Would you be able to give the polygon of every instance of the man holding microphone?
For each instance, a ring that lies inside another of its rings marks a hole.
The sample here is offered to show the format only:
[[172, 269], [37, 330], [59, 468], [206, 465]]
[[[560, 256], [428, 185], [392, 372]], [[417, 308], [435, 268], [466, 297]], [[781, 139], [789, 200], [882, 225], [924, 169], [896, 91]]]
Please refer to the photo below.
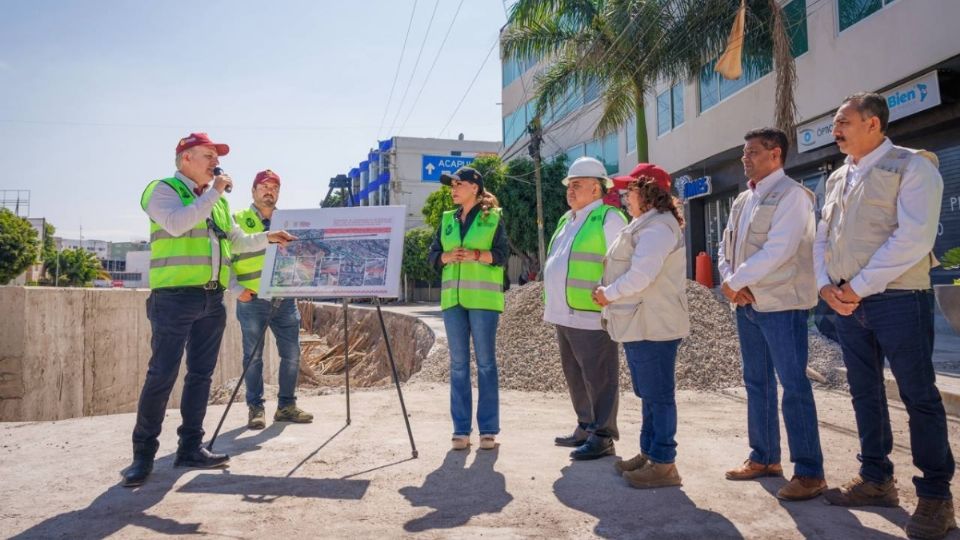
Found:
[[178, 142], [175, 161], [177, 171], [174, 176], [150, 182], [141, 196], [141, 206], [150, 218], [151, 254], [149, 277], [151, 291], [146, 307], [152, 330], [151, 357], [138, 405], [136, 424], [132, 435], [134, 461], [123, 473], [125, 487], [141, 486], [152, 470], [168, 398], [178, 374], [185, 348], [187, 371], [180, 403], [182, 423], [178, 429], [179, 443], [174, 466], [213, 468], [224, 466], [229, 458], [226, 454], [215, 454], [202, 447], [203, 427], [212, 375], [215, 369], [226, 319], [222, 293], [229, 281], [231, 246], [246, 251], [262, 249], [270, 242], [283, 244], [295, 238], [283, 231], [246, 235], [232, 220], [227, 202], [221, 195], [233, 186], [229, 175], [215, 173], [220, 157], [230, 152], [227, 144], [213, 143], [205, 133], [192, 133]]

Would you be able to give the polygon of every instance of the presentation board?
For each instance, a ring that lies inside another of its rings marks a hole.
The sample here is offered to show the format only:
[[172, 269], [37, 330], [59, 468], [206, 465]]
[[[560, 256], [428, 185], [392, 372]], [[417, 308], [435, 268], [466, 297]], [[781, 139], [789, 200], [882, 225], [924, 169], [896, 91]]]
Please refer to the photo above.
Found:
[[267, 249], [260, 287], [260, 296], [264, 298], [281, 297], [364, 297], [395, 298], [399, 296], [406, 206], [370, 206], [366, 207], [324, 208], [274, 211], [270, 230], [284, 230], [299, 238], [283, 247], [272, 243]]

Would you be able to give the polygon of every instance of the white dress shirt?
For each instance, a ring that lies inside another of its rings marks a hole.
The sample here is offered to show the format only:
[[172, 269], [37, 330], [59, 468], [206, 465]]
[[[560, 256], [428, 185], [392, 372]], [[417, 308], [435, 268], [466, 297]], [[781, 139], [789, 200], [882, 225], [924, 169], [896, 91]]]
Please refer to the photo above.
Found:
[[[572, 328], [588, 330], [602, 330], [600, 319], [600, 312], [593, 312], [574, 310], [568, 306], [566, 298], [566, 280], [568, 269], [568, 260], [574, 239], [591, 211], [603, 204], [603, 200], [597, 200], [574, 213], [554, 239], [551, 251], [547, 255], [547, 260], [543, 271], [546, 301], [543, 318], [545, 322]], [[625, 224], [623, 219], [614, 211], [607, 213], [604, 223], [604, 234], [607, 247], [611, 244]]]
[[[722, 234], [718, 256], [718, 267], [721, 278], [732, 289], [736, 291], [759, 282], [794, 256], [806, 231], [813, 235], [815, 224], [813, 202], [803, 190], [791, 189], [784, 195], [773, 214], [767, 239], [762, 248], [733, 268], [733, 261], [727, 261], [724, 254], [724, 239]], [[736, 245], [741, 245], [745, 240], [752, 216], [757, 206], [779, 180], [786, 175], [781, 167], [760, 180], [753, 186], [748, 185], [750, 190], [740, 215], [740, 221], [736, 227]], [[732, 213], [728, 219], [727, 229], [733, 230]]]
[[[908, 162], [903, 173], [897, 198], [897, 228], [891, 236], [873, 255], [862, 270], [850, 280], [850, 286], [858, 296], [863, 297], [883, 292], [889, 283], [897, 278], [930, 253], [936, 240], [939, 221], [930, 217], [939, 215], [943, 190], [943, 181], [938, 170], [929, 160], [918, 156]], [[855, 164], [849, 155], [844, 162], [849, 165], [844, 187], [844, 196], [865, 177], [869, 171], [894, 145], [887, 137], [882, 144]], [[821, 219], [814, 242], [814, 262], [818, 289], [831, 283], [824, 259], [827, 242], [828, 224]]]
[[[640, 216], [624, 228], [621, 233], [636, 234], [636, 242], [629, 269], [608, 286], [604, 288], [603, 294], [611, 303], [623, 297], [638, 294], [648, 287], [662, 271], [665, 260], [673, 251], [677, 244], [677, 239], [670, 227], [663, 223], [655, 221], [642, 224], [638, 231], [633, 230], [644, 216]], [[646, 212], [658, 212], [655, 208]]]
[[[191, 204], [185, 206], [176, 191], [164, 182], [160, 182], [155, 188], [146, 210], [149, 217], [168, 233], [174, 236], [180, 236], [211, 215], [212, 208], [222, 195], [211, 186]], [[234, 223], [231, 215], [231, 228], [225, 231], [232, 246], [238, 253], [265, 249], [268, 243], [266, 232], [248, 235]], [[210, 239], [212, 255], [212, 281], [219, 281], [220, 257], [219, 241], [213, 231], [209, 229], [208, 234]], [[192, 190], [198, 186], [195, 182], [178, 171], [175, 176]]]

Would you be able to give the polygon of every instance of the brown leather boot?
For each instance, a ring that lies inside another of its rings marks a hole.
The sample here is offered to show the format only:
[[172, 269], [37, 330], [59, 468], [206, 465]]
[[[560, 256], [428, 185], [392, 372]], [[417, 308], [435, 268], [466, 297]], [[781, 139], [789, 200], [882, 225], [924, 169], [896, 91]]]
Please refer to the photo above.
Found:
[[938, 499], [920, 498], [916, 509], [905, 527], [905, 531], [910, 538], [926, 540], [937, 540], [945, 537], [949, 531], [957, 527], [952, 499], [942, 500]]
[[639, 469], [622, 473], [622, 475], [627, 481], [630, 486], [639, 489], [644, 489], [682, 485], [681, 478], [674, 463], [666, 464], [648, 461], [646, 465]]
[[898, 492], [895, 479], [892, 478], [881, 484], [865, 480], [858, 475], [839, 488], [828, 489], [824, 493], [824, 498], [829, 504], [848, 507], [869, 506], [894, 507], [899, 506]]
[[726, 472], [725, 475], [726, 479], [738, 481], [745, 480], [750, 480], [762, 477], [775, 476], [783, 476], [783, 470], [779, 463], [770, 464], [766, 465], [747, 459], [741, 466]]
[[827, 487], [825, 480], [821, 478], [807, 477], [794, 475], [789, 482], [778, 490], [777, 495], [778, 499], [793, 501], [799, 501], [811, 499], [821, 494]]
[[627, 460], [620, 460], [615, 462], [614, 465], [616, 471], [621, 474], [625, 472], [636, 470], [641, 468], [647, 464], [649, 460], [648, 456], [641, 453]]

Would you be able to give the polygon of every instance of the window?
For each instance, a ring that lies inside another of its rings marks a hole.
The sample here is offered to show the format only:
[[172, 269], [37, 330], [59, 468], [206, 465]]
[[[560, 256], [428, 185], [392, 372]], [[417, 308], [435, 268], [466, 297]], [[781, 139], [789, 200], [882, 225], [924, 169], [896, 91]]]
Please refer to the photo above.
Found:
[[[768, 50], [761, 55], [748, 56], [745, 52], [743, 60], [743, 75], [737, 80], [727, 80], [714, 71], [716, 59], [706, 64], [701, 70], [699, 78], [699, 111], [704, 112], [769, 73], [773, 68], [772, 54]], [[784, 6], [786, 28], [791, 41], [791, 54], [796, 57], [808, 51], [807, 23], [806, 18], [807, 11], [806, 0], [793, 0]], [[840, 2], [865, 0], [836, 0]], [[874, 0], [890, 2], [894, 0]]]
[[841, 32], [879, 10], [895, 1], [896, 0], [837, 0], [837, 8], [839, 29]]
[[625, 126], [625, 131], [626, 149], [627, 153], [635, 151], [637, 146], [636, 133], [636, 117], [632, 117]]
[[502, 60], [502, 86], [506, 87], [511, 83], [536, 64], [536, 61], [528, 59], [507, 58]]
[[568, 149], [565, 153], [567, 160], [567, 164], [569, 165], [578, 158], [584, 156], [584, 145], [580, 144], [581, 145], [576, 145]]
[[596, 139], [570, 147], [565, 153], [568, 165], [580, 157], [587, 156], [595, 158], [602, 162], [606, 168], [607, 174], [613, 174], [619, 171], [619, 137], [617, 133], [613, 133], [601, 139]]
[[683, 84], [677, 84], [657, 96], [657, 115], [658, 135], [662, 135], [677, 127], [683, 123]]
[[528, 103], [512, 112], [503, 118], [503, 143], [505, 147], [508, 147], [519, 139], [524, 135], [528, 121], [527, 116], [527, 111], [531, 109], [529, 101]]

